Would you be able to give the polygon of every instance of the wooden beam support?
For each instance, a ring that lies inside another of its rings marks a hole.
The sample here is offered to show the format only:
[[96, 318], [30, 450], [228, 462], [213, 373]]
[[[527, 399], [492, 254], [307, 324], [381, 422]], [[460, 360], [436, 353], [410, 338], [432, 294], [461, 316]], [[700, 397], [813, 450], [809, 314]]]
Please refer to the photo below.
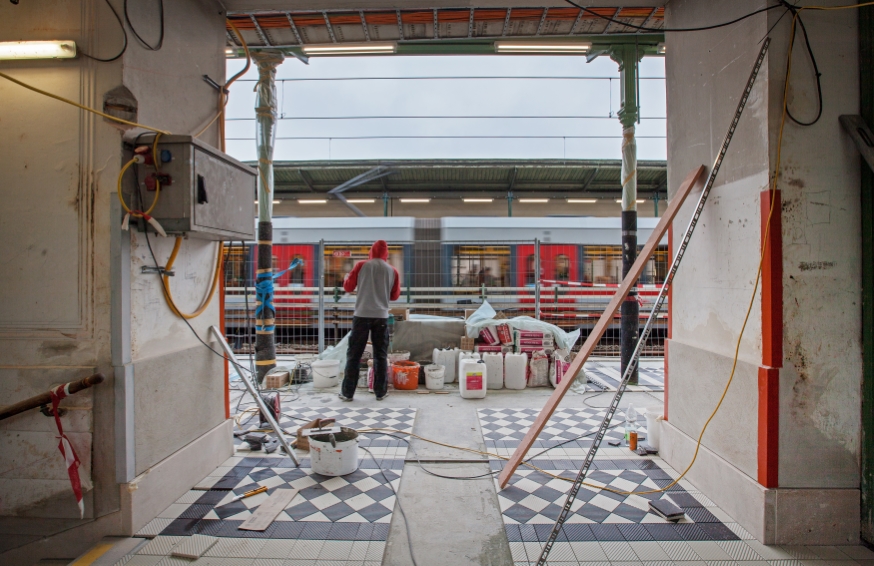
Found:
[[567, 376], [576, 376], [581, 370], [631, 289], [636, 283], [651, 255], [664, 236], [686, 199], [695, 187], [701, 187], [704, 179], [705, 167], [701, 166], [689, 173], [677, 191], [644, 247], [590, 334], [546, 404], [503, 469], [499, 477], [499, 488], [504, 488], [536, 439], [558, 406], [574, 379]]

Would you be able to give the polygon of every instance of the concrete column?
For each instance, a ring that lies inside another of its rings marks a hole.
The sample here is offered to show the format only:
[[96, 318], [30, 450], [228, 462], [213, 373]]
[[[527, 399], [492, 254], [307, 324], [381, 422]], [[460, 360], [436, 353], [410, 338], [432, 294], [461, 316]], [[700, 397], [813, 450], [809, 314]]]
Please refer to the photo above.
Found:
[[267, 51], [256, 52], [252, 56], [259, 70], [259, 80], [257, 84], [256, 113], [256, 140], [259, 160], [258, 197], [258, 249], [256, 275], [256, 339], [255, 352], [258, 383], [263, 381], [265, 375], [276, 366], [275, 335], [275, 309], [273, 305], [272, 224], [272, 216], [274, 192], [273, 153], [276, 138], [277, 100], [275, 83], [276, 67], [285, 60], [281, 52]]
[[[698, 459], [686, 478], [761, 542], [772, 544], [850, 544], [859, 541], [860, 386], [861, 382], [860, 169], [858, 154], [840, 129], [838, 115], [859, 113], [857, 11], [802, 12], [823, 80], [824, 114], [812, 128], [786, 122], [776, 196], [771, 191], [776, 164], [791, 17], [776, 9], [730, 26], [701, 33], [667, 34], [668, 186], [673, 189], [691, 167], [713, 162], [762, 41], [772, 25], [770, 50], [674, 284], [672, 295], [672, 336], [668, 344], [668, 414], [662, 430], [661, 455], [678, 470], [688, 467], [697, 439], [732, 374], [736, 346], [752, 296], [753, 306], [740, 344], [734, 376], [724, 402], [705, 433]], [[748, 0], [674, 0], [666, 8], [667, 27], [687, 27], [728, 20], [762, 8], [763, 2]], [[793, 115], [806, 122], [817, 114], [816, 82], [800, 36], [796, 39], [788, 101]], [[754, 283], [764, 247], [765, 255], [761, 281], [753, 297]], [[681, 212], [674, 226], [686, 226], [692, 206]]]
[[[637, 193], [637, 154], [635, 136], [635, 125], [639, 116], [639, 108], [637, 103], [638, 83], [638, 64], [643, 53], [635, 44], [616, 46], [610, 50], [610, 57], [619, 64], [621, 105], [618, 115], [623, 128], [621, 179], [622, 185], [622, 273], [623, 279], [630, 270], [637, 257], [637, 209], [636, 205]], [[639, 336], [639, 307], [636, 288], [632, 288], [621, 307], [620, 346], [621, 371], [624, 373], [630, 362]], [[638, 372], [636, 367], [629, 379], [629, 384], [634, 385], [638, 384]]]

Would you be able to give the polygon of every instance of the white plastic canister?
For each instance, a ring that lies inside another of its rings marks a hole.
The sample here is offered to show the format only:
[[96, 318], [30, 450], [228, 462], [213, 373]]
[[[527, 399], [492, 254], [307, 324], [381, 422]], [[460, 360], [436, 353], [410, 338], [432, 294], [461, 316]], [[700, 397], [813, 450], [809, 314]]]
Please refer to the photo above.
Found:
[[[331, 435], [327, 434], [314, 435], [309, 438], [310, 448], [311, 469], [315, 473], [327, 476], [342, 476], [354, 472], [358, 467], [358, 433], [353, 429], [346, 427], [341, 427], [341, 432]], [[333, 435], [335, 443], [330, 442]]]
[[502, 353], [482, 353], [482, 359], [487, 368], [488, 379], [487, 382], [487, 389], [502, 389], [504, 385], [504, 357]]
[[426, 389], [431, 390], [443, 390], [445, 369], [441, 364], [431, 364], [424, 367], [426, 385]]
[[509, 353], [505, 355], [504, 364], [504, 386], [509, 389], [513, 389], [518, 390], [525, 389], [527, 381], [527, 365], [528, 359], [526, 354], [522, 353]]
[[444, 366], [444, 383], [451, 383], [455, 382], [459, 350], [458, 348], [453, 348], [451, 349], [434, 349], [432, 359], [433, 363], [435, 364]]
[[472, 359], [460, 359], [459, 388], [461, 397], [467, 399], [478, 399], [486, 397], [486, 388], [488, 375], [487, 366], [482, 360]]
[[480, 360], [480, 354], [478, 353], [461, 351], [458, 353], [457, 366], [457, 375], [460, 382], [461, 376], [462, 375], [461, 370], [462, 365], [465, 360]]
[[645, 415], [647, 426], [646, 439], [646, 443], [655, 450], [659, 450], [660, 440], [660, 427], [663, 417], [657, 413], [651, 410], [647, 410]]
[[313, 388], [329, 388], [338, 385], [338, 377], [340, 364], [339, 360], [318, 360], [311, 363], [313, 375]]

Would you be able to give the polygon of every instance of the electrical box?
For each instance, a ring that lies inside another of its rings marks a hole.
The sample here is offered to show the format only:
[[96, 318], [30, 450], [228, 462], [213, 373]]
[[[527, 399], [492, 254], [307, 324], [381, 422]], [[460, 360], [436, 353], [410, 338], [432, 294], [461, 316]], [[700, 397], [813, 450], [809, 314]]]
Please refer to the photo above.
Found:
[[[137, 164], [136, 171], [138, 186], [134, 188], [130, 173], [126, 174], [123, 189], [126, 202], [133, 208], [149, 209], [156, 195], [156, 187], [161, 185], [157, 204], [150, 214], [159, 222], [168, 235], [183, 235], [212, 240], [254, 240], [255, 212], [254, 198], [257, 190], [257, 170], [190, 136], [163, 135], [159, 140], [156, 156], [150, 150], [145, 164]], [[142, 144], [151, 147], [151, 140]]]

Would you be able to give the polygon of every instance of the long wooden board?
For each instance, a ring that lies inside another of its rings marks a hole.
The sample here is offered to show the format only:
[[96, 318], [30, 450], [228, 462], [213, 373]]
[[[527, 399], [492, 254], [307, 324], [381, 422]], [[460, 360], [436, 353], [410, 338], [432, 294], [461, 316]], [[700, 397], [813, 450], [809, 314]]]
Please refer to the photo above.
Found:
[[265, 531], [275, 519], [291, 502], [298, 493], [299, 489], [276, 489], [274, 493], [255, 510], [251, 516], [238, 526], [238, 530]]
[[597, 345], [620, 306], [636, 283], [651, 255], [664, 236], [686, 199], [695, 187], [701, 185], [704, 177], [705, 167], [701, 166], [689, 173], [670, 202], [668, 207], [622, 283], [566, 372], [564, 377], [558, 385], [533, 424], [503, 469], [499, 477], [499, 486], [504, 488], [513, 474], [559, 404], [574, 380], [567, 377], [577, 375]]

